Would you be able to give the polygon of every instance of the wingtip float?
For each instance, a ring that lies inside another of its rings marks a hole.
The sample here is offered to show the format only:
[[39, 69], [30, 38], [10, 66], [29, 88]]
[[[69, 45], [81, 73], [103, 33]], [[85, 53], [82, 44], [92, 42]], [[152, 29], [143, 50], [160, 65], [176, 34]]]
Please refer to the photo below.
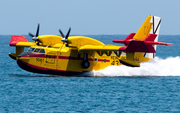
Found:
[[[12, 35], [10, 43], [10, 46], [16, 46], [16, 53], [9, 53], [9, 56], [13, 59], [17, 60], [17, 64], [23, 69], [31, 72], [47, 74], [66, 75], [70, 75], [69, 76], [73, 75], [80, 74], [94, 70], [98, 70], [103, 69], [109, 66], [116, 65], [124, 65], [134, 67], [139, 67], [141, 62], [146, 62], [155, 57], [156, 49], [156, 45], [160, 45], [167, 46], [172, 44], [170, 43], [158, 42], [159, 30], [160, 28], [161, 18], [154, 16], [149, 15], [147, 18], [137, 32], [138, 33], [132, 33], [123, 40], [112, 40], [116, 43], [122, 43], [126, 45], [124, 46], [107, 45], [95, 39], [83, 36], [69, 36], [71, 29], [70, 27], [66, 35], [59, 29], [61, 36], [51, 35], [39, 35], [39, 23], [38, 25], [36, 35], [29, 33], [29, 34], [35, 42], [30, 42], [23, 36], [16, 35]], [[29, 47], [29, 49], [24, 52], [24, 47]]]

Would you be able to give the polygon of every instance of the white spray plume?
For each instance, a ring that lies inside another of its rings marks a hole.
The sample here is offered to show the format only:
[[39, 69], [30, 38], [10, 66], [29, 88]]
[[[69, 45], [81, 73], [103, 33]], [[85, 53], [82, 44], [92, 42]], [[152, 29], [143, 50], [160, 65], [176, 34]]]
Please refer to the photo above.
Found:
[[92, 76], [106, 76], [110, 77], [123, 76], [180, 76], [180, 57], [179, 56], [175, 57], [171, 57], [164, 59], [163, 59], [157, 57], [149, 62], [140, 63], [141, 67], [129, 67], [121, 65], [122, 66], [110, 66], [105, 69], [97, 71], [94, 71], [94, 75]]

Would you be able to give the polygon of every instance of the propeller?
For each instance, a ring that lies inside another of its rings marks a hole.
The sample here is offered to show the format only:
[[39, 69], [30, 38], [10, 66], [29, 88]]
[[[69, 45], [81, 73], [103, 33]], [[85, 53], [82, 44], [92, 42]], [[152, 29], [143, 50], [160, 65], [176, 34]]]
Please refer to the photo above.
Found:
[[35, 36], [31, 33], [29, 31], [29, 35], [32, 37], [32, 41], [33, 40], [38, 43], [36, 44], [39, 45], [40, 41], [39, 40], [39, 36], [38, 38], [39, 34], [39, 30], [40, 24], [38, 24], [37, 31]]
[[60, 29], [59, 30], [60, 33], [63, 38], [62, 37], [61, 41], [68, 43], [68, 39], [71, 29], [70, 27], [65, 37], [65, 35], [64, 35]]

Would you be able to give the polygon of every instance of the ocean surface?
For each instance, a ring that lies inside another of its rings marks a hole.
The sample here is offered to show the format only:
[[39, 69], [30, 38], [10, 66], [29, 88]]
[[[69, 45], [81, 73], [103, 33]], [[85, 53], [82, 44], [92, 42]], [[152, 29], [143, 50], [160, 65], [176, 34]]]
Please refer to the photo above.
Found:
[[[134, 68], [122, 66], [111, 66], [103, 70], [95, 71], [93, 73], [90, 77], [80, 77], [76, 76], [72, 77], [38, 74], [25, 71], [18, 67], [16, 61], [11, 59], [8, 55], [9, 52], [15, 52], [15, 48], [9, 46], [11, 35], [0, 35], [0, 113], [36, 113], [43, 112], [47, 113], [66, 112], [74, 113], [79, 112], [91, 112], [95, 113], [106, 112], [125, 112], [123, 113], [131, 112], [136, 113], [147, 112], [151, 113], [170, 112], [180, 112], [180, 35], [159, 35], [159, 41], [161, 42], [174, 43], [174, 45], [166, 46], [158, 46], [157, 49], [156, 58], [150, 62], [146, 63], [142, 63], [140, 68]], [[88, 35], [88, 36], [99, 40], [106, 44], [113, 44], [112, 40], [119, 39], [123, 39], [128, 35]], [[31, 37], [26, 35], [27, 39], [32, 42]], [[122, 45], [120, 44], [114, 44], [116, 45]]]

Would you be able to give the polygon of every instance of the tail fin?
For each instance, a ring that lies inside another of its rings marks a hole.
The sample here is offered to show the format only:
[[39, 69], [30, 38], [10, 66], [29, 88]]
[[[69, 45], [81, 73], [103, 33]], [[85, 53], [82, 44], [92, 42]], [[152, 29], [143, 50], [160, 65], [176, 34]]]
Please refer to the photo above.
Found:
[[[134, 35], [133, 39], [141, 40], [142, 41], [150, 34], [155, 34], [157, 35], [154, 41], [155, 42], [159, 41], [158, 40], [159, 32], [160, 28], [161, 18], [159, 17], [150, 15], [150, 16], [147, 17], [147, 18], [144, 22], [140, 28], [137, 32], [135, 36]], [[142, 56], [149, 58], [153, 58], [155, 57], [155, 53], [144, 53], [144, 55]], [[153, 46], [156, 51], [156, 45]]]
[[[141, 41], [145, 39], [149, 34], [156, 34], [158, 37], [160, 28], [161, 18], [160, 17], [149, 15], [151, 16], [148, 16], [146, 20], [144, 22], [140, 28], [137, 32], [135, 36], [134, 35], [133, 39], [141, 40]], [[157, 37], [156, 38], [157, 40]]]

